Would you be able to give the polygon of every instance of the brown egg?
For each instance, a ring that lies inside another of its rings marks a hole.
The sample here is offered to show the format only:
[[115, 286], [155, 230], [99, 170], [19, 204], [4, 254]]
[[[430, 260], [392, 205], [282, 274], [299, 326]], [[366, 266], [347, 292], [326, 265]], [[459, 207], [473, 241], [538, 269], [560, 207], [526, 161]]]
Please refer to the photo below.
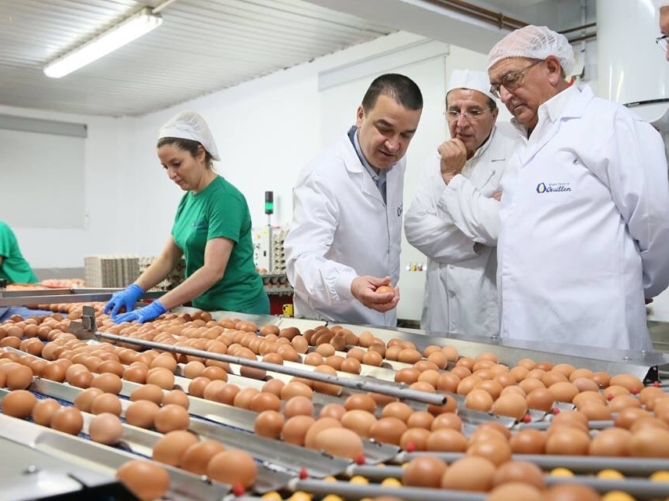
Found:
[[148, 372], [145, 368], [137, 366], [132, 367], [128, 367], [123, 373], [122, 379], [140, 384], [145, 384]]
[[88, 429], [88, 434], [93, 441], [107, 445], [115, 445], [121, 440], [123, 433], [123, 428], [120, 419], [112, 414], [104, 413], [95, 417], [91, 422]]
[[260, 436], [274, 439], [278, 439], [281, 435], [285, 422], [284, 417], [278, 412], [274, 410], [266, 410], [259, 413], [255, 420], [254, 427], [255, 433]]
[[598, 391], [599, 387], [592, 379], [588, 378], [578, 378], [573, 381], [574, 386], [581, 392], [588, 391]]
[[608, 385], [615, 386], [621, 386], [625, 388], [631, 392], [637, 393], [641, 391], [644, 387], [643, 382], [637, 377], [632, 375], [626, 374], [621, 374], [611, 377]]
[[231, 384], [226, 384], [218, 391], [214, 397], [214, 400], [220, 403], [228, 405], [234, 405], [235, 399], [241, 390], [238, 386]]
[[478, 440], [471, 445], [467, 450], [467, 456], [473, 456], [484, 457], [497, 466], [510, 461], [512, 454], [511, 448], [507, 441], [503, 439], [499, 440], [495, 439], [489, 440]]
[[568, 378], [563, 374], [559, 372], [550, 371], [545, 373], [541, 377], [541, 381], [546, 387], [550, 387], [554, 384], [561, 382], [568, 382]]
[[641, 406], [639, 400], [635, 398], [630, 395], [619, 395], [610, 400], [608, 406], [612, 412], [620, 412], [625, 409], [630, 408], [640, 408]]
[[533, 463], [525, 461], [508, 461], [498, 467], [493, 478], [493, 488], [507, 483], [518, 482], [528, 484], [540, 490], [546, 489], [546, 483], [543, 471], [538, 466]]
[[90, 384], [90, 386], [96, 388], [100, 388], [103, 392], [108, 393], [119, 394], [122, 388], [123, 384], [121, 379], [118, 375], [110, 373], [104, 373], [106, 374], [101, 374], [95, 377]]
[[592, 439], [589, 446], [588, 453], [593, 456], [628, 456], [631, 434], [628, 430], [614, 427], [599, 431]]
[[277, 379], [271, 379], [265, 383], [262, 387], [261, 391], [264, 393], [272, 393], [279, 397], [280, 397], [281, 390], [285, 385], [284, 381]]
[[106, 360], [101, 363], [97, 368], [97, 373], [111, 373], [115, 374], [120, 377], [122, 377], [124, 373], [125, 369], [121, 363], [117, 361], [113, 360]]
[[[308, 448], [316, 449], [316, 436], [322, 431], [328, 428], [343, 428], [342, 424], [334, 418], [320, 418], [311, 425], [304, 438], [304, 445]], [[288, 425], [290, 421], [297, 418], [297, 416], [285, 424]], [[285, 426], [284, 428], [284, 439], [285, 437]]]
[[583, 405], [579, 410], [583, 414], [590, 420], [612, 420], [612, 414], [611, 409], [607, 406], [603, 404], [591, 401]]
[[494, 403], [492, 409], [493, 413], [497, 415], [512, 417], [519, 420], [523, 418], [527, 412], [527, 403], [524, 397], [516, 394], [507, 394], [499, 397]]
[[32, 382], [33, 376], [33, 372], [29, 367], [21, 365], [17, 365], [7, 372], [6, 385], [9, 390], [23, 390], [28, 388]]
[[319, 413], [318, 417], [321, 418], [326, 417], [330, 417], [339, 420], [341, 420], [347, 411], [343, 405], [335, 403], [330, 403], [322, 407]]
[[[233, 403], [235, 407], [246, 409], [250, 409], [251, 402], [255, 396], [260, 394], [261, 392], [254, 388], [245, 388], [240, 390], [235, 397]], [[268, 393], [267, 395], [272, 395]]]
[[526, 398], [528, 408], [533, 409], [540, 410], [544, 412], [548, 412], [552, 410], [555, 398], [554, 393], [548, 389], [544, 388], [537, 388], [529, 393]]
[[439, 458], [428, 456], [413, 458], [402, 471], [402, 482], [404, 486], [410, 487], [437, 488], [441, 487], [441, 479], [447, 468], [446, 463]]
[[198, 440], [196, 436], [186, 431], [180, 430], [167, 433], [156, 442], [153, 447], [153, 453], [152, 458], [156, 461], [173, 466], [178, 466], [184, 454], [189, 447], [198, 442]]
[[424, 428], [431, 431], [431, 427], [435, 418], [433, 415], [428, 412], [424, 411], [414, 411], [411, 415], [407, 421], [407, 426], [410, 428]]
[[156, 414], [157, 414], [160, 408], [158, 405], [151, 401], [147, 400], [139, 400], [132, 403], [127, 409], [125, 413], [125, 417], [128, 424], [142, 428], [147, 429], [153, 428]]
[[558, 382], [551, 385], [548, 389], [552, 392], [555, 397], [555, 400], [561, 402], [567, 402], [571, 403], [574, 397], [579, 394], [579, 390], [573, 383], [566, 382]]
[[461, 395], [466, 395], [474, 389], [476, 385], [483, 381], [480, 377], [473, 375], [466, 377], [462, 379], [458, 385], [456, 392]]
[[323, 356], [317, 352], [310, 352], [304, 359], [304, 363], [308, 365], [315, 366], [317, 366], [323, 364], [324, 362]]
[[544, 497], [543, 492], [532, 485], [521, 481], [505, 483], [494, 488], [486, 498], [486, 501], [506, 501], [510, 500], [521, 501], [544, 501]]
[[431, 431], [435, 431], [439, 429], [446, 428], [453, 429], [457, 431], [461, 431], [463, 424], [462, 420], [457, 414], [453, 413], [444, 413], [435, 417], [432, 423], [431, 427]]
[[92, 402], [90, 412], [95, 415], [105, 413], [110, 413], [120, 417], [122, 410], [122, 406], [120, 400], [115, 394], [108, 393], [104, 393], [95, 397]]
[[639, 419], [645, 417], [649, 417], [650, 413], [638, 407], [625, 407], [619, 410], [618, 414], [614, 420], [614, 425], [621, 428], [630, 429], [633, 424]]
[[601, 501], [600, 495], [592, 488], [587, 486], [573, 483], [575, 484], [560, 484], [551, 486], [544, 495], [543, 500], [546, 501]]
[[186, 364], [183, 369], [183, 376], [189, 379], [194, 379], [202, 375], [202, 373], [205, 369], [205, 365], [199, 361], [191, 361]]
[[354, 394], [349, 397], [345, 400], [344, 406], [346, 410], [352, 410], [356, 409], [365, 410], [373, 414], [376, 410], [377, 405], [375, 401], [369, 395], [363, 394]]
[[179, 389], [170, 391], [164, 395], [163, 400], [163, 405], [174, 404], [179, 405], [187, 409], [189, 408], [190, 402], [186, 393]]
[[580, 409], [585, 403], [590, 402], [600, 403], [605, 405], [607, 402], [606, 398], [603, 394], [598, 391], [590, 391], [586, 390], [581, 392], [573, 399], [572, 403]]
[[544, 454], [546, 449], [547, 433], [534, 429], [524, 429], [510, 437], [509, 444], [514, 454]]
[[458, 376], [452, 373], [447, 372], [440, 374], [439, 378], [435, 387], [440, 391], [455, 393], [457, 389], [457, 387], [461, 380]]
[[484, 412], [489, 412], [492, 407], [493, 403], [493, 397], [486, 391], [482, 389], [473, 389], [468, 392], [465, 401], [465, 407], [469, 409]]
[[282, 437], [285, 442], [303, 446], [304, 444], [306, 435], [309, 429], [316, 421], [310, 416], [302, 416], [298, 415], [286, 420], [282, 430]]
[[603, 393], [607, 400], [611, 400], [617, 396], [624, 395], [630, 395], [630, 391], [626, 388], [622, 386], [614, 385], [606, 387]]
[[403, 450], [411, 452], [416, 451], [423, 451], [427, 450], [427, 441], [431, 434], [431, 432], [424, 428], [408, 428], [402, 435], [400, 439], [400, 446]]
[[201, 377], [205, 377], [213, 381], [215, 380], [228, 381], [228, 375], [226, 371], [220, 367], [214, 366], [210, 366], [203, 370], [199, 376]]
[[393, 402], [383, 407], [381, 414], [381, 418], [389, 417], [393, 417], [397, 418], [406, 423], [414, 411], [410, 406], [404, 403], [400, 402]]
[[96, 397], [104, 393], [101, 389], [97, 388], [88, 388], [83, 391], [75, 398], [74, 402], [74, 406], [80, 410], [84, 412], [90, 412], [93, 401]]
[[185, 470], [198, 475], [206, 475], [208, 464], [213, 457], [226, 449], [220, 442], [212, 440], [205, 440], [193, 444], [185, 451], [181, 458], [180, 467]]
[[465, 452], [468, 446], [468, 442], [462, 433], [456, 430], [448, 428], [441, 428], [434, 431], [432, 431], [426, 442], [426, 450], [436, 452]]
[[527, 395], [532, 391], [539, 388], [545, 388], [545, 385], [539, 379], [531, 378], [527, 378], [518, 383], [518, 387], [523, 390]]
[[293, 381], [284, 386], [281, 390], [281, 394], [280, 396], [281, 400], [288, 400], [296, 396], [303, 396], [310, 399], [313, 399], [313, 391], [310, 387], [303, 383], [299, 382]]
[[174, 375], [170, 370], [161, 367], [157, 367], [152, 369], [148, 372], [146, 380], [148, 384], [154, 384], [159, 387], [163, 389], [169, 390], [173, 389], [175, 380]]
[[394, 417], [380, 418], [372, 427], [370, 430], [370, 435], [375, 441], [396, 445], [400, 445], [400, 441], [402, 434], [408, 429], [405, 423], [399, 419]]
[[5, 396], [2, 401], [2, 412], [10, 416], [18, 418], [25, 418], [31, 415], [33, 409], [37, 402], [37, 398], [30, 392], [26, 390], [14, 390]]
[[361, 362], [354, 358], [346, 358], [341, 365], [341, 371], [354, 374], [360, 374], [361, 370]]
[[417, 382], [421, 372], [413, 368], [404, 368], [400, 370], [395, 374], [395, 382], [409, 384], [409, 385]]
[[[338, 385], [324, 382], [314, 381], [313, 383], [313, 387], [315, 391], [329, 395], [336, 396], [340, 395], [342, 391], [342, 387]], [[320, 373], [329, 374], [333, 376], [337, 375], [335, 369], [327, 365], [318, 365], [314, 371]]]
[[41, 375], [42, 378], [58, 382], [62, 382], [65, 380], [65, 376], [66, 368], [64, 368], [62, 364], [59, 364], [55, 362], [49, 362], [44, 368]]
[[150, 501], [163, 498], [169, 489], [170, 481], [170, 477], [166, 470], [151, 462], [142, 460], [132, 460], [123, 464], [117, 471], [116, 476], [134, 495], [142, 501]]
[[546, 445], [546, 453], [558, 455], [587, 455], [590, 444], [590, 439], [587, 433], [578, 429], [569, 427], [563, 426], [550, 433]]
[[655, 427], [641, 428], [633, 433], [629, 441], [629, 448], [630, 456], [635, 457], [662, 458], [669, 458], [669, 431], [667, 430]]
[[232, 485], [239, 484], [246, 488], [252, 486], [256, 479], [257, 473], [257, 466], [252, 456], [243, 451], [233, 450], [226, 450], [215, 455], [210, 461], [207, 467], [207, 476], [213, 480]]
[[370, 431], [373, 425], [377, 421], [375, 416], [367, 411], [357, 409], [348, 411], [341, 417], [341, 422], [343, 427], [353, 431], [361, 437], [364, 438], [370, 438]]
[[62, 407], [52, 415], [51, 428], [58, 431], [73, 435], [77, 435], [81, 432], [84, 423], [82, 414], [80, 410], [74, 407]]
[[190, 420], [188, 411], [181, 406], [174, 404], [168, 404], [159, 409], [154, 418], [154, 425], [157, 431], [162, 433], [166, 433], [177, 430], [187, 430], [190, 425]]
[[261, 392], [253, 397], [250, 402], [249, 406], [249, 410], [256, 412], [262, 412], [268, 410], [280, 411], [281, 407], [281, 400], [277, 396], [272, 393], [263, 393]]
[[32, 410], [32, 418], [35, 423], [44, 426], [49, 427], [55, 412], [60, 409], [60, 405], [55, 399], [46, 399], [37, 401]]
[[378, 352], [374, 351], [368, 351], [363, 355], [362, 364], [380, 367], [383, 362], [383, 357]]
[[284, 416], [288, 419], [294, 416], [299, 415], [305, 415], [312, 416], [313, 414], [314, 408], [312, 400], [302, 396], [298, 396], [294, 397], [287, 401], [285, 405], [283, 410]]
[[481, 491], [486, 492], [491, 489], [496, 468], [494, 464], [485, 458], [474, 456], [469, 456], [458, 460], [451, 464], [446, 470], [441, 479], [441, 488], [468, 491]]
[[354, 459], [358, 458], [364, 451], [361, 438], [353, 431], [343, 428], [332, 427], [321, 430], [315, 437], [315, 448], [333, 456]]
[[130, 400], [134, 402], [140, 400], [148, 400], [160, 405], [163, 403], [164, 396], [164, 392], [159, 386], [152, 384], [146, 384], [137, 389], [132, 392], [130, 396]]

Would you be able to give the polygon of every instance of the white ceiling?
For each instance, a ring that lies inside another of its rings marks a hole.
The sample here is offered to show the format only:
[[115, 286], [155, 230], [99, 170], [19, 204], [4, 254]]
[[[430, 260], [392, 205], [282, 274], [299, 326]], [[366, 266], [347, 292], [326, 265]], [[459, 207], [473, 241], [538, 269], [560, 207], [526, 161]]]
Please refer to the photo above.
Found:
[[0, 0], [0, 104], [76, 113], [110, 115], [138, 115], [160, 109], [258, 77], [390, 33], [393, 29], [301, 0], [178, 0], [162, 10], [163, 24], [148, 35], [72, 74], [56, 80], [47, 77], [41, 72], [45, 63], [139, 10], [146, 5], [154, 6], [162, 2], [155, 0], [143, 2], [132, 0]]

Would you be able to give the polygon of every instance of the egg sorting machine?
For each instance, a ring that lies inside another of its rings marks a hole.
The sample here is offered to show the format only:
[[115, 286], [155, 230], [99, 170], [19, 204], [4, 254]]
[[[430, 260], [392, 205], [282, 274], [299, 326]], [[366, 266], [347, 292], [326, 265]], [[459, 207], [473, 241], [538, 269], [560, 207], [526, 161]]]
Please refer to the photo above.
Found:
[[[343, 477], [362, 475], [371, 480], [401, 475], [401, 468], [375, 467], [376, 463], [402, 463], [422, 453], [407, 453], [394, 446], [364, 441], [365, 465], [358, 465], [353, 461], [328, 456], [319, 452], [253, 435], [254, 412], [196, 398], [190, 397], [191, 430], [201, 436], [215, 439], [231, 448], [244, 449], [260, 463], [258, 477], [253, 489], [256, 495], [276, 490], [310, 492], [318, 496], [333, 492], [349, 500], [388, 494], [410, 499], [485, 499], [485, 494], [411, 488], [391, 489], [375, 483], [366, 485], [325, 482], [322, 478], [332, 475]], [[35, 486], [51, 485], [27, 473], [38, 463], [46, 465], [35, 469], [43, 475], [57, 474], [49, 464], [53, 457], [61, 458], [61, 470], [71, 463], [71, 472], [84, 468], [103, 485], [118, 489], [112, 480], [115, 469], [131, 457], [150, 456], [151, 447], [159, 439], [160, 433], [124, 425], [123, 448], [110, 448], [87, 440], [85, 434], [93, 416], [85, 415], [84, 436], [75, 437], [2, 415], [0, 434], [4, 441], [24, 451], [28, 460], [19, 483], [8, 482], [31, 498], [35, 498]], [[454, 346], [462, 353], [472, 357], [485, 351], [495, 353], [505, 364], [513, 364], [522, 358], [532, 358], [610, 372], [633, 374], [649, 383], [657, 379], [657, 367], [666, 363], [665, 356], [654, 353], [636, 353], [597, 350], [598, 359], [589, 358], [575, 349], [552, 352], [549, 345], [535, 346], [496, 339], [474, 341], [459, 337], [441, 338], [390, 330], [344, 325], [357, 334], [367, 330], [386, 342], [396, 338], [413, 342], [420, 351], [428, 345]], [[323, 379], [329, 382], [337, 382], [346, 387], [340, 397], [314, 393], [315, 412], [329, 403], [341, 403], [351, 394], [350, 389], [371, 389], [384, 391], [383, 382], [393, 382], [397, 371], [409, 365], [386, 360], [381, 367], [362, 365], [361, 375], [338, 373], [335, 379]], [[669, 468], [666, 461], [621, 458], [617, 460], [583, 457], [527, 456], [544, 468], [564, 466], [583, 473], [614, 467], [629, 475]], [[220, 499], [231, 492], [230, 486], [208, 481], [178, 469], [167, 467], [171, 478], [170, 496], [176, 499]], [[267, 369], [269, 376], [288, 382], [294, 374], [308, 379], [313, 367], [285, 361], [283, 366], [233, 359], [228, 381], [242, 387], [261, 388], [265, 382], [241, 377], [239, 363]], [[616, 481], [578, 476], [577, 481], [593, 486], [603, 492], [617, 488], [632, 493], [638, 499], [667, 498], [669, 487], [639, 479]], [[465, 409], [462, 395], [446, 395], [458, 402], [466, 434], [483, 422], [495, 421], [512, 430], [546, 426], [546, 414], [532, 411], [530, 423], [519, 423], [514, 420]], [[253, 316], [229, 312], [213, 312], [213, 318], [243, 318], [260, 326], [271, 324], [281, 328], [294, 327], [304, 330], [326, 324], [322, 322], [266, 316]], [[82, 390], [63, 383], [36, 378], [29, 390], [71, 404]], [[103, 300], [110, 296], [109, 292], [94, 291], [90, 294], [55, 294], [52, 301], [62, 303], [65, 296], [76, 296], [79, 301]], [[48, 294], [29, 295], [11, 296], [11, 305], [45, 304]], [[406, 392], [407, 396], [418, 397], [407, 401], [416, 410], [424, 409], [429, 399]], [[185, 388], [190, 381], [183, 376], [183, 366], [178, 366], [175, 384]], [[123, 380], [122, 396], [129, 396], [139, 385]], [[88, 485], [81, 481], [70, 493], [92, 488], [93, 482]], [[386, 384], [388, 391], [408, 391], [403, 385]], [[451, 462], [462, 455], [450, 453], [441, 456]], [[613, 423], [591, 423], [591, 427], [608, 427]], [[27, 457], [38, 452], [43, 462]], [[565, 481], [555, 476], [550, 482]], [[124, 411], [129, 402], [123, 399]], [[163, 349], [175, 351], [167, 344]], [[88, 315], [83, 324], [92, 321]], [[190, 308], [178, 312], [194, 312]]]

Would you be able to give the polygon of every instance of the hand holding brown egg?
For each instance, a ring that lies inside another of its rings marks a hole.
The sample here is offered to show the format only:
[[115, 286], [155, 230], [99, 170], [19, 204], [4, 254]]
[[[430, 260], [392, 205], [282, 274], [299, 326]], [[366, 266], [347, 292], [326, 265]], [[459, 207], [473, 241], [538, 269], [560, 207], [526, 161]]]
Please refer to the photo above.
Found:
[[394, 288], [390, 283], [390, 277], [380, 278], [369, 276], [358, 276], [353, 281], [350, 288], [352, 295], [366, 307], [381, 312], [386, 312], [395, 308], [400, 298], [398, 288]]

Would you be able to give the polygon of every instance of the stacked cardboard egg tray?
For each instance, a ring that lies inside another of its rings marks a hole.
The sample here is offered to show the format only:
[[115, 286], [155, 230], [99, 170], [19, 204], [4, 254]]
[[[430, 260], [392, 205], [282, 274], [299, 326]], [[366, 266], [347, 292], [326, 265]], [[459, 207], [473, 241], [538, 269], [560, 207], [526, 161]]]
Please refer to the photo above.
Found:
[[417, 499], [508, 500], [520, 499], [624, 501], [669, 498], [669, 397], [656, 369], [667, 362], [661, 354], [598, 350], [591, 359], [583, 349], [558, 354], [552, 346], [515, 345], [496, 339], [446, 338], [280, 317], [179, 309], [149, 324], [116, 324], [101, 312], [103, 302], [87, 306], [67, 302], [49, 318], [13, 318], [0, 325], [0, 383], [3, 492], [12, 493], [7, 499], [92, 499], [92, 493], [103, 493], [111, 499], [304, 499], [323, 500], [382, 498]]

